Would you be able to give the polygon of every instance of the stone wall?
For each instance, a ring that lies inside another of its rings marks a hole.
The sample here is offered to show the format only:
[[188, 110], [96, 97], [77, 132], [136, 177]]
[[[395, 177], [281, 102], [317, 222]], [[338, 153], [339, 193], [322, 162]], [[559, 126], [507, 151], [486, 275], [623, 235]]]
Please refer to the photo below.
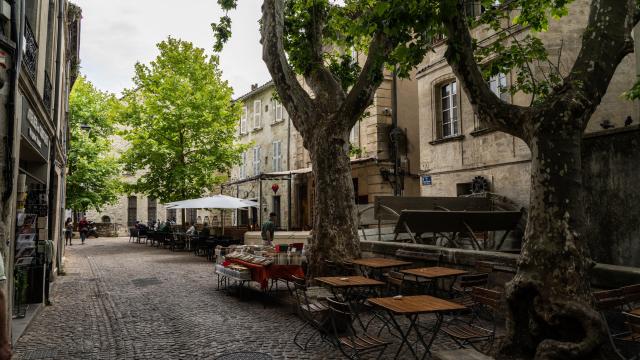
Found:
[[583, 167], [584, 171], [583, 182], [585, 196], [586, 233], [594, 259], [599, 262], [640, 267], [640, 191], [637, 187], [640, 181], [640, 125], [586, 136], [583, 142]]

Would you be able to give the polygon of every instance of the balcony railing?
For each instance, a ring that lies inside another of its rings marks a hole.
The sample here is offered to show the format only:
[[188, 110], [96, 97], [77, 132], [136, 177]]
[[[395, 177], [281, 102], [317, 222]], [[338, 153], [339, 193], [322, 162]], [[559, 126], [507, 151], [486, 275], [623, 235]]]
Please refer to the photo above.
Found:
[[48, 71], [46, 72], [45, 73], [45, 79], [43, 95], [43, 103], [46, 109], [50, 112], [51, 110], [52, 90], [52, 86], [49, 75]]
[[26, 50], [25, 52], [23, 61], [29, 75], [34, 82], [36, 82], [37, 76], [37, 69], [38, 47], [36, 40], [30, 25], [26, 21], [25, 32], [25, 45]]

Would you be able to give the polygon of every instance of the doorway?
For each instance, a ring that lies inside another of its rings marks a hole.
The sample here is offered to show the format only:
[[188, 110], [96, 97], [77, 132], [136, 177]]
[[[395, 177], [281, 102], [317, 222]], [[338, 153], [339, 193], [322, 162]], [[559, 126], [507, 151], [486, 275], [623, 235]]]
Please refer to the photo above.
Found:
[[276, 217], [275, 224], [276, 228], [280, 229], [281, 225], [281, 198], [278, 194], [277, 196], [273, 196], [272, 205], [273, 212], [275, 213]]

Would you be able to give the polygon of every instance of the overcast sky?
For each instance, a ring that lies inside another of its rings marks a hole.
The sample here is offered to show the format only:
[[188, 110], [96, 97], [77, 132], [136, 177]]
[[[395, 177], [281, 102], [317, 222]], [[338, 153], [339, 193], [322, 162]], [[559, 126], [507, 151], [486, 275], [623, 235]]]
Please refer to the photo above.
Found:
[[[131, 87], [134, 65], [138, 61], [147, 63], [156, 57], [158, 53], [155, 44], [171, 36], [189, 41], [211, 53], [213, 40], [210, 22], [217, 22], [222, 13], [215, 0], [109, 0], [73, 0], [83, 11], [80, 52], [81, 62], [81, 72], [100, 89], [120, 94], [122, 89]], [[237, 10], [231, 13], [233, 21], [233, 36], [220, 56], [224, 79], [229, 81], [237, 97], [248, 91], [252, 83], [263, 83], [269, 80], [268, 72], [261, 58], [261, 50], [257, 22], [260, 16], [261, 0], [241, 0]]]

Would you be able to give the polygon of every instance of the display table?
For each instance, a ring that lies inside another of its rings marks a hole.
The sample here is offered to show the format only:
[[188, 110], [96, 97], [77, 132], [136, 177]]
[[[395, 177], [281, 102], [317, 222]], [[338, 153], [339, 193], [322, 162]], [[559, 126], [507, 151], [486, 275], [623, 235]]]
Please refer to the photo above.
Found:
[[224, 267], [232, 263], [244, 266], [250, 269], [251, 275], [251, 281], [258, 282], [262, 290], [266, 290], [268, 286], [268, 281], [280, 279], [287, 280], [291, 280], [293, 276], [304, 278], [304, 271], [300, 265], [278, 265], [274, 264], [268, 265], [262, 265], [250, 263], [239, 259], [228, 258], [223, 263]]

